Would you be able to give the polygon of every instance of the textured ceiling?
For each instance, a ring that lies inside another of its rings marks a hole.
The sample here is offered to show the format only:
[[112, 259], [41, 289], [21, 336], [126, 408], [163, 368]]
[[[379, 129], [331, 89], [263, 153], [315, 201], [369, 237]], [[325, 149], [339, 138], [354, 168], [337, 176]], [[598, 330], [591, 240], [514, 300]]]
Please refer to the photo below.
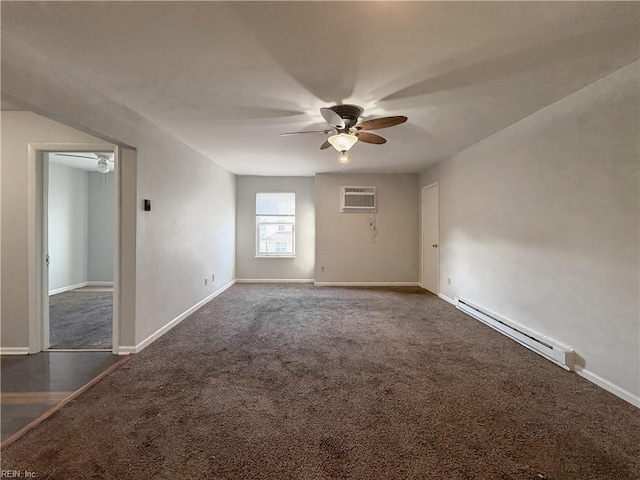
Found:
[[2, 30], [67, 69], [73, 75], [157, 125], [235, 174], [302, 175], [341, 170], [334, 149], [319, 151], [325, 134], [279, 137], [279, 133], [326, 127], [318, 109], [337, 103], [355, 103], [365, 108], [364, 119], [388, 115], [407, 115], [408, 123], [375, 132], [389, 139], [386, 145], [357, 144], [352, 150], [347, 172], [420, 172], [429, 165], [458, 152], [639, 58], [638, 3], [598, 2], [170, 2], [2, 2]]

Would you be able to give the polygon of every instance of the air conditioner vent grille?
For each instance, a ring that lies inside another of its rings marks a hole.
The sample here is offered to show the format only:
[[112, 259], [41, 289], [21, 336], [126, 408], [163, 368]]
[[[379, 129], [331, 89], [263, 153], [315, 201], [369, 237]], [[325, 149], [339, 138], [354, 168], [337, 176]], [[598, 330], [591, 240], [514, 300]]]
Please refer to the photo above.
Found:
[[352, 187], [342, 186], [340, 189], [340, 212], [375, 212], [377, 207], [376, 187]]
[[372, 192], [371, 188], [363, 188], [349, 187], [345, 187], [345, 194], [364, 193], [371, 194]]
[[375, 207], [375, 198], [369, 195], [365, 196], [353, 195], [347, 195], [345, 198], [345, 207], [367, 207], [371, 208]]

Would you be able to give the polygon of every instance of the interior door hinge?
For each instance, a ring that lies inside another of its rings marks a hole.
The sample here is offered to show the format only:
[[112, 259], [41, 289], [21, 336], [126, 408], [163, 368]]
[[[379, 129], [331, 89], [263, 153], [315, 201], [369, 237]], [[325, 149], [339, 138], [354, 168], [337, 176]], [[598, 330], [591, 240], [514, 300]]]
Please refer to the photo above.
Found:
[[50, 258], [49, 254], [47, 254], [45, 259], [45, 263], [47, 267], [50, 265]]

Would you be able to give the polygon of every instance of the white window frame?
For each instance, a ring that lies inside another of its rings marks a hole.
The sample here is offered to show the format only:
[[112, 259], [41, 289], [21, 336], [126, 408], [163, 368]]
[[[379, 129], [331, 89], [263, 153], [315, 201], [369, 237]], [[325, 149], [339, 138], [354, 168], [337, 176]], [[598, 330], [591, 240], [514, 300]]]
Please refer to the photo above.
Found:
[[[255, 258], [295, 258], [296, 255], [295, 242], [296, 231], [295, 226], [295, 192], [256, 192], [256, 209], [255, 216], [256, 220], [255, 231]], [[277, 226], [284, 225], [291, 225], [292, 237], [292, 253], [272, 252], [260, 252], [259, 249], [260, 244], [259, 233], [259, 229], [261, 225], [273, 225]], [[257, 210], [257, 201], [258, 195], [267, 195], [269, 194], [284, 194], [293, 195], [294, 203], [294, 214], [259, 214]], [[267, 222], [258, 220], [261, 217], [291, 217], [291, 222]]]

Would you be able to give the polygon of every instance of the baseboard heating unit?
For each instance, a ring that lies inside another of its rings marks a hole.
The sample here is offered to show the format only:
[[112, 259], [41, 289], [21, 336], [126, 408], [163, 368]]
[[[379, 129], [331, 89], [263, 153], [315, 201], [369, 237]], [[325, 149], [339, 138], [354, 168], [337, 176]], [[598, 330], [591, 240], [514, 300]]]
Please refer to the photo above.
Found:
[[456, 298], [455, 304], [458, 309], [514, 340], [529, 349], [537, 353], [567, 370], [573, 371], [574, 363], [574, 352], [572, 348], [561, 344], [547, 337], [500, 316], [461, 298]]

